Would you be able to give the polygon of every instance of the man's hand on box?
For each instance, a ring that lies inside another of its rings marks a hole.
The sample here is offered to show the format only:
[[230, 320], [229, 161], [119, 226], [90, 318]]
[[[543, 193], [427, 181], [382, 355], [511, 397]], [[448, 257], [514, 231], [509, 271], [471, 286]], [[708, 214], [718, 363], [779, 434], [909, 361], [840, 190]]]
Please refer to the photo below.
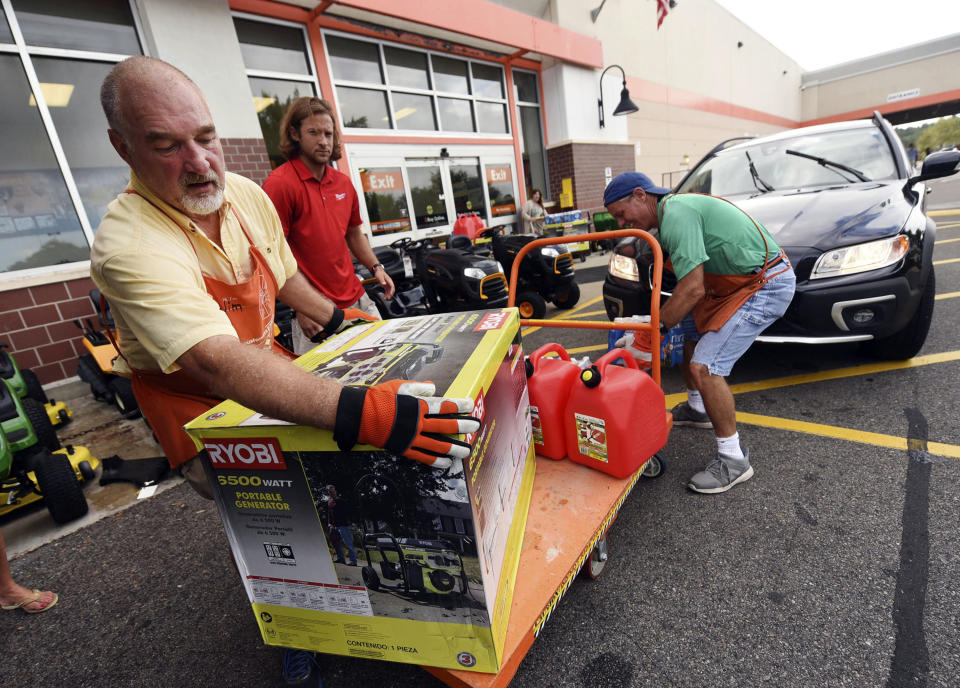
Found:
[[480, 420], [469, 415], [473, 408], [473, 401], [469, 399], [448, 399], [434, 396], [436, 387], [431, 383], [402, 380], [395, 380], [367, 388], [348, 386], [341, 391], [335, 420], [334, 438], [341, 450], [347, 451], [358, 443], [371, 445], [441, 469], [449, 467], [453, 458], [467, 458], [471, 450], [470, 443], [449, 436], [476, 432], [480, 427]]
[[[344, 309], [335, 308], [330, 320], [322, 329], [316, 328], [315, 333], [309, 336], [310, 341], [314, 343], [319, 343], [328, 337], [334, 334], [339, 333], [349, 328], [359, 324], [376, 321], [378, 319], [361, 310], [352, 308]], [[308, 333], [304, 327], [304, 333]]]

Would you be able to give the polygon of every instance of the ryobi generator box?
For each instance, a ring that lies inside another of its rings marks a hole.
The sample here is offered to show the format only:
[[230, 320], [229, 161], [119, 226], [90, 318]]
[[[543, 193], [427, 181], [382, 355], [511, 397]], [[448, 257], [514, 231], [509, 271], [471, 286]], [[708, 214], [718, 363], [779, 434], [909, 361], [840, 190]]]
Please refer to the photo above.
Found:
[[393, 379], [432, 380], [439, 396], [475, 399], [473, 415], [482, 419], [470, 457], [442, 470], [381, 450], [360, 446], [349, 452], [340, 452], [329, 431], [277, 421], [228, 400], [185, 426], [205, 455], [204, 462], [230, 545], [265, 643], [329, 653], [486, 672], [499, 670], [535, 468], [524, 363], [516, 308], [378, 321], [351, 328], [296, 360], [298, 367], [345, 384], [373, 385]]

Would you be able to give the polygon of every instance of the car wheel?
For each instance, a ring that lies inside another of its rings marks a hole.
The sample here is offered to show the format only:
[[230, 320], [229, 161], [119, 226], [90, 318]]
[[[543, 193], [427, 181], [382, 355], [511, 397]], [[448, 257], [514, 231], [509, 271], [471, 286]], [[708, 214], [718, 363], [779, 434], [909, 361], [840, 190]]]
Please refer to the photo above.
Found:
[[22, 370], [21, 375], [24, 381], [26, 392], [25, 396], [34, 399], [42, 404], [48, 403], [48, 398], [33, 370]]
[[50, 451], [54, 451], [60, 449], [61, 445], [44, 406], [38, 401], [32, 398], [27, 397], [22, 400], [24, 413], [32, 426], [37, 437], [38, 445]]
[[542, 319], [546, 312], [546, 301], [538, 293], [530, 291], [519, 292], [517, 297], [516, 304], [519, 310], [520, 317], [526, 319]]
[[127, 378], [115, 377], [110, 380], [109, 385], [113, 398], [115, 404], [122, 415], [126, 418], [135, 418], [140, 415], [139, 407], [132, 389], [132, 383]]
[[577, 304], [581, 295], [579, 286], [575, 283], [571, 283], [568, 287], [559, 289], [556, 297], [553, 302], [556, 307], [560, 309], [571, 309]]
[[935, 279], [934, 270], [931, 265], [930, 273], [917, 309], [905, 328], [891, 336], [873, 341], [868, 343], [869, 350], [875, 357], [886, 360], [902, 360], [912, 358], [920, 351], [924, 344], [928, 334], [932, 319], [935, 299]]
[[33, 466], [38, 486], [53, 520], [59, 525], [76, 519], [87, 513], [88, 509], [87, 501], [68, 458], [62, 454], [46, 453], [35, 458]]

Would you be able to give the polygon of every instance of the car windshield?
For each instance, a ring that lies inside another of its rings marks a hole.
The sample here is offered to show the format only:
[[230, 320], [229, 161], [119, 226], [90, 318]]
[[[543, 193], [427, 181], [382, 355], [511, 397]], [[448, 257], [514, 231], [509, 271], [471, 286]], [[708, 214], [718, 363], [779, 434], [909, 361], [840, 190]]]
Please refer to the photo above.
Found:
[[892, 179], [897, 176], [896, 166], [889, 146], [880, 130], [874, 127], [806, 135], [758, 143], [721, 152], [696, 169], [677, 191], [684, 192], [696, 192], [722, 196], [763, 193], [768, 191], [859, 182], [858, 173], [868, 180]]

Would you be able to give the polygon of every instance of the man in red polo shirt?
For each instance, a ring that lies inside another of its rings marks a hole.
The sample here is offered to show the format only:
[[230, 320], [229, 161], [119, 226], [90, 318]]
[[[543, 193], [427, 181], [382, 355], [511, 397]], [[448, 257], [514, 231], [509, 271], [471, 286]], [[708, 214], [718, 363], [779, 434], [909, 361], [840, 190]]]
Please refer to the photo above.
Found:
[[[262, 186], [275, 205], [287, 238], [300, 270], [312, 284], [340, 308], [356, 308], [378, 318], [380, 314], [355, 274], [351, 254], [374, 274], [387, 299], [392, 298], [394, 291], [392, 280], [378, 261], [363, 232], [358, 196], [348, 177], [327, 164], [341, 157], [340, 139], [332, 107], [327, 101], [314, 97], [302, 97], [293, 101], [286, 112], [280, 126], [281, 150], [288, 161], [274, 170]], [[299, 312], [293, 324], [294, 353], [301, 354], [313, 347], [311, 338], [322, 332], [322, 326]]]

